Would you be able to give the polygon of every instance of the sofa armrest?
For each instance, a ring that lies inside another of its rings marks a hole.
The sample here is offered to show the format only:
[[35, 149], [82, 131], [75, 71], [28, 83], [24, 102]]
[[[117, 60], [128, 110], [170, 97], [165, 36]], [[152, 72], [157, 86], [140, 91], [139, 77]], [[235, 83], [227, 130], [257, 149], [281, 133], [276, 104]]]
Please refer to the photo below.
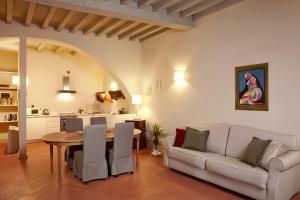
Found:
[[289, 151], [284, 154], [278, 157], [271, 159], [270, 165], [270, 169], [272, 169], [280, 171], [285, 171], [295, 166], [296, 165], [300, 164], [300, 151]]
[[165, 146], [168, 148], [173, 146], [175, 140], [175, 136], [167, 136], [166, 138], [165, 136], [164, 143], [165, 141]]

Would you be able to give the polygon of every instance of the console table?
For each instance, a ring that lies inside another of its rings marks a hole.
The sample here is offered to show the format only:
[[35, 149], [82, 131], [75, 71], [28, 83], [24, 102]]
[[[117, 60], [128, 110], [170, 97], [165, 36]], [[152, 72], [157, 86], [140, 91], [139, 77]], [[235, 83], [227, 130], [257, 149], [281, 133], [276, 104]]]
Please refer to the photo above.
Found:
[[[133, 120], [125, 120], [125, 122], [133, 122], [135, 127], [135, 129], [137, 129], [141, 130], [140, 141], [140, 148], [145, 148], [147, 147], [146, 140], [146, 120], [139, 119], [135, 119]], [[136, 139], [134, 139], [133, 144], [133, 148], [136, 149]]]

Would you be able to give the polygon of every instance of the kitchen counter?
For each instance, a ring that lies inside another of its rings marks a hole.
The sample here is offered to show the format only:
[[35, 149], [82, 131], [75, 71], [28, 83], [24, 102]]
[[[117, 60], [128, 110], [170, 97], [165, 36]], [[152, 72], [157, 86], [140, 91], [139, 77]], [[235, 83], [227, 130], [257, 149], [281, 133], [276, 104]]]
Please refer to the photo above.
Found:
[[[89, 113], [82, 114], [75, 113], [73, 114], [79, 117], [82, 116], [98, 117], [96, 116], [127, 116], [125, 115], [129, 116], [136, 115], [134, 114], [103, 114], [105, 113], [101, 114], [91, 114], [93, 113], [89, 114]], [[49, 115], [27, 115], [27, 118], [39, 118], [52, 117], [56, 117], [65, 116], [61, 114], [51, 114]]]
[[[44, 135], [60, 131], [60, 118], [61, 114], [53, 114], [49, 115], [28, 115], [27, 118], [27, 140], [36, 140], [41, 139]], [[109, 114], [78, 114], [74, 113], [78, 118], [82, 118], [83, 122], [84, 127], [85, 126], [90, 124], [90, 118], [93, 117], [97, 117], [104, 116], [106, 117], [107, 125], [108, 128], [114, 127], [116, 123], [126, 122], [124, 121], [134, 119], [135, 116], [136, 118], [136, 114], [115, 114], [117, 115]]]

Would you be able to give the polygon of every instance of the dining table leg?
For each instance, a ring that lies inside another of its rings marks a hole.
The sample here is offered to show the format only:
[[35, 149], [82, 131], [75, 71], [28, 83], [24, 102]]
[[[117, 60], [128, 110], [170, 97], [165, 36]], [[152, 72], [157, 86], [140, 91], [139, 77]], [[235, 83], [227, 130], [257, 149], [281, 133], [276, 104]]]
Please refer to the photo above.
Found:
[[60, 183], [62, 179], [61, 170], [61, 145], [57, 145], [57, 151], [58, 165], [58, 180]]
[[138, 135], [137, 138], [136, 155], [136, 166], [138, 169], [139, 165], [139, 157], [140, 143], [140, 135]]
[[54, 145], [50, 144], [50, 169], [52, 175], [53, 173], [53, 146]]

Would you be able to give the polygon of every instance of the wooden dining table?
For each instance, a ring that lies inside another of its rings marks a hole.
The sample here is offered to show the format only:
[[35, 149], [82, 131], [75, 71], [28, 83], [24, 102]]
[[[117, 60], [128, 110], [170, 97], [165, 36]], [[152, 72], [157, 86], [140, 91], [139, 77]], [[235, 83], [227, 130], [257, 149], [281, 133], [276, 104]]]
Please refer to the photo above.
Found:
[[[53, 173], [53, 148], [54, 144], [57, 148], [58, 170], [58, 180], [60, 183], [62, 179], [61, 170], [62, 166], [61, 159], [61, 152], [62, 146], [68, 146], [83, 145], [83, 131], [73, 132], [68, 132], [62, 131], [64, 132], [57, 132], [48, 134], [42, 137], [43, 141], [50, 146], [50, 172]], [[137, 142], [136, 155], [136, 166], [138, 169], [139, 159], [139, 154], [140, 138], [141, 130], [137, 129], [134, 129], [133, 136], [134, 139], [135, 137]], [[109, 129], [108, 129], [106, 137], [107, 141], [113, 141], [114, 137], [114, 129], [113, 128]]]

